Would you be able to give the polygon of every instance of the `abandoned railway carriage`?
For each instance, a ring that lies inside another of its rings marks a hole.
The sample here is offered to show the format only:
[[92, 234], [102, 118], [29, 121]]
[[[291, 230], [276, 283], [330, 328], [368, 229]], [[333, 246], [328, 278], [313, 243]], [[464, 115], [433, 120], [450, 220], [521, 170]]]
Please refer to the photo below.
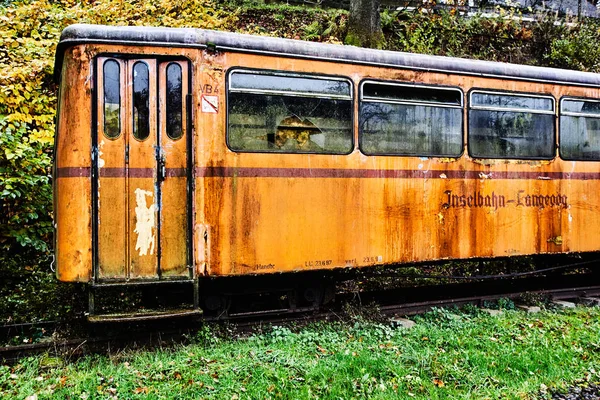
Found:
[[60, 81], [55, 174], [56, 258], [58, 279], [102, 285], [181, 281], [192, 284], [197, 295], [199, 277], [255, 275], [448, 259], [594, 251], [600, 248], [600, 75], [536, 67], [408, 54], [200, 30], [74, 25], [64, 30], [57, 50], [56, 73]]

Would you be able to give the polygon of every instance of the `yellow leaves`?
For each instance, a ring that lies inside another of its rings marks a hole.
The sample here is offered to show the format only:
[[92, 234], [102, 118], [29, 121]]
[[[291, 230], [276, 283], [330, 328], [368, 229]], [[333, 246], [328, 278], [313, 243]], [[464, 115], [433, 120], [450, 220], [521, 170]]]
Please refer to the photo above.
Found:
[[435, 378], [433, 380], [433, 384], [438, 387], [441, 388], [445, 386], [445, 384], [442, 380]]

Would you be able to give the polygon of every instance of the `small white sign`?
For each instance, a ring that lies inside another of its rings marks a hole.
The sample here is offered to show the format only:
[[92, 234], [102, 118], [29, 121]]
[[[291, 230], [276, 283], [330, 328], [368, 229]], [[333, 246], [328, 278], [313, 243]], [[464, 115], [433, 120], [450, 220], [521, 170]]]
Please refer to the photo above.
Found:
[[203, 113], [214, 113], [214, 114], [218, 113], [218, 100], [219, 102], [218, 96], [210, 95], [202, 95], [201, 100], [201, 109]]

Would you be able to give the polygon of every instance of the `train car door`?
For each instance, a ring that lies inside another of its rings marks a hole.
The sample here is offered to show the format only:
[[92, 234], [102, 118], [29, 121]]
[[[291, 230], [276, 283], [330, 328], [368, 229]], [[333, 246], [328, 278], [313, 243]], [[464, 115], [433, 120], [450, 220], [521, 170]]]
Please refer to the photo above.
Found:
[[187, 61], [161, 61], [154, 59], [122, 59], [100, 56], [97, 60], [97, 128], [94, 163], [95, 220], [96, 280], [155, 279], [174, 277], [191, 277], [189, 239], [189, 142], [187, 101], [189, 94], [189, 65]]

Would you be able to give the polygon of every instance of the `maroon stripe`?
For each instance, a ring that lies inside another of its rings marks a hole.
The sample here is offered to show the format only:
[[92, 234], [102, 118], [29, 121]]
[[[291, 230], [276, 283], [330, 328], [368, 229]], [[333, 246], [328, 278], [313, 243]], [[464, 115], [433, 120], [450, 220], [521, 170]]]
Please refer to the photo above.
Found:
[[111, 178], [117, 178], [124, 177], [125, 175], [125, 168], [103, 167], [99, 169], [99, 175], [100, 177]]
[[[150, 168], [128, 168], [127, 170], [124, 168], [109, 168], [105, 167], [99, 169], [100, 177], [118, 177], [122, 178], [126, 176], [126, 172], [130, 178], [156, 178], [156, 169]], [[185, 177], [187, 174], [187, 168], [166, 168], [166, 177]]]
[[[549, 172], [543, 173], [532, 171], [493, 171], [489, 172], [462, 170], [412, 170], [404, 169], [400, 170], [348, 169], [336, 169], [320, 168], [316, 169], [304, 168], [252, 168], [240, 167], [236, 168], [230, 167], [196, 167], [195, 171], [196, 177], [234, 177], [255, 178], [262, 177], [285, 178], [373, 178], [422, 179], [491, 179], [556, 180], [560, 179], [581, 180], [600, 180], [600, 172]], [[57, 178], [82, 177], [91, 177], [91, 171], [90, 167], [63, 167], [56, 170]], [[126, 176], [126, 168], [111, 168], [105, 167], [99, 169], [101, 177], [112, 178], [122, 178]], [[129, 168], [129, 177], [136, 178], [155, 178], [155, 169], [149, 168]], [[185, 177], [187, 173], [187, 168], [167, 168], [166, 177]]]
[[127, 171], [128, 177], [133, 178], [155, 178], [156, 174], [156, 169], [154, 168], [128, 168]]
[[166, 176], [169, 177], [186, 177], [187, 175], [187, 168], [167, 168], [166, 171]]
[[207, 167], [196, 167], [195, 172], [197, 177], [267, 177], [290, 178], [374, 178], [451, 179], [524, 179], [529, 180], [533, 179], [546, 180], [564, 179], [583, 180], [600, 180], [600, 173], [566, 172], [549, 172], [543, 173], [532, 171], [493, 171], [489, 172], [460, 170], [411, 170], [405, 169], [399, 170], [347, 169], [336, 169], [282, 168]]
[[64, 167], [56, 169], [56, 177], [59, 178], [85, 177], [87, 178], [91, 177], [91, 168], [87, 167]]

